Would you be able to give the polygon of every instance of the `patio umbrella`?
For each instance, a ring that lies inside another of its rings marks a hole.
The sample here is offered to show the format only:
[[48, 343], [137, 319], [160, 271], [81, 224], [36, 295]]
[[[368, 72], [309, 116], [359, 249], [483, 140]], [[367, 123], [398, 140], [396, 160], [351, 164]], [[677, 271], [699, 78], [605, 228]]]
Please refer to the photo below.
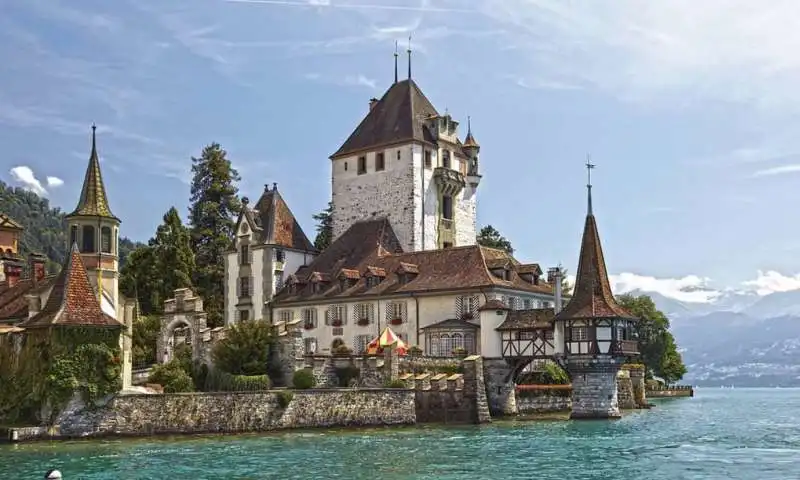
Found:
[[396, 349], [399, 355], [406, 355], [408, 348], [402, 340], [388, 327], [386, 327], [381, 334], [370, 342], [367, 346], [366, 353], [370, 355], [375, 355], [383, 352], [385, 348]]

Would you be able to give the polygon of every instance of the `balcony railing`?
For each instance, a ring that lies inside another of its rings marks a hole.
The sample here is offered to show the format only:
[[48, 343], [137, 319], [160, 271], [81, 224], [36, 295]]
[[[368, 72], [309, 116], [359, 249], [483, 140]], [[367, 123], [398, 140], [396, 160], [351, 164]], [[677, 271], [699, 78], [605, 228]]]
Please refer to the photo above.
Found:
[[613, 343], [612, 349], [612, 353], [624, 355], [639, 355], [638, 345], [638, 341], [632, 340], [618, 340]]
[[444, 167], [438, 167], [434, 169], [433, 175], [435, 183], [443, 194], [453, 196], [459, 193], [463, 189], [466, 184], [464, 176], [459, 171]]

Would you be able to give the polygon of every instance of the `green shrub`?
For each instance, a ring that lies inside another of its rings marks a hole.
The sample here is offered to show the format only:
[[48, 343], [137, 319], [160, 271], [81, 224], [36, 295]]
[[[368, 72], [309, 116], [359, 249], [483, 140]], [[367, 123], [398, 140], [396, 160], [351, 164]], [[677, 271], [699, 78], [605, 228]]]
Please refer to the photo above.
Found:
[[350, 365], [349, 366], [336, 368], [335, 372], [338, 379], [339, 385], [341, 387], [349, 387], [352, 380], [357, 379], [360, 375], [360, 370], [354, 366]]
[[277, 400], [280, 408], [284, 409], [287, 408], [293, 399], [294, 393], [290, 391], [279, 391], [277, 394]]
[[457, 347], [452, 352], [454, 356], [459, 357], [466, 357], [467, 355], [467, 351], [465, 348], [461, 347]]
[[336, 337], [332, 342], [331, 347], [331, 351], [335, 351], [338, 347], [345, 345], [345, 343], [343, 339]]
[[459, 373], [463, 373], [464, 369], [463, 370], [463, 365], [459, 362], [452, 362], [447, 364], [437, 365], [432, 368], [435, 373], [443, 373], [449, 375]]
[[148, 378], [148, 383], [158, 384], [162, 386], [165, 393], [172, 393], [191, 392], [195, 390], [193, 378], [184, 370], [179, 361], [174, 360], [165, 364], [161, 364], [154, 367]]
[[230, 392], [251, 391], [262, 391], [271, 389], [271, 383], [268, 375], [232, 375], [226, 372], [214, 369], [209, 372], [206, 387], [206, 391], [226, 391]]
[[352, 354], [352, 349], [343, 344], [342, 344], [333, 349], [332, 354], [335, 356], [348, 356]]
[[398, 379], [394, 379], [389, 381], [385, 384], [386, 388], [399, 389], [407, 388], [407, 387], [406, 383], [402, 380]]
[[293, 376], [292, 383], [295, 389], [301, 389], [301, 390], [313, 388], [316, 384], [316, 380], [313, 373], [310, 369], [303, 369], [295, 371]]
[[233, 375], [245, 375], [250, 376], [265, 375], [269, 373], [270, 352], [275, 342], [270, 323], [263, 321], [238, 322], [227, 330], [225, 338], [219, 341], [212, 351], [215, 368]]

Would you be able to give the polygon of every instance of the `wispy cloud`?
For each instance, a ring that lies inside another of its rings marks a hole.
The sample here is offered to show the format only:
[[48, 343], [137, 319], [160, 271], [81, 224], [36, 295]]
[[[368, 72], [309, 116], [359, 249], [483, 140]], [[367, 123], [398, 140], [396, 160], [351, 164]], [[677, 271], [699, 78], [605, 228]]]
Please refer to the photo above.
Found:
[[[13, 180], [23, 188], [41, 196], [47, 195], [48, 192], [41, 180], [38, 179], [30, 167], [22, 165], [11, 168], [9, 172]], [[53, 188], [61, 186], [64, 182], [60, 178], [52, 176], [48, 176], [45, 181], [48, 188]]]
[[344, 82], [349, 85], [369, 87], [371, 89], [376, 89], [376, 80], [374, 79], [368, 78], [361, 74], [354, 76], [346, 76]]
[[780, 175], [790, 173], [796, 173], [800, 172], [800, 164], [792, 164], [790, 165], [786, 165], [769, 168], [764, 169], [756, 171], [753, 175], [753, 177], [759, 177]]
[[421, 12], [458, 13], [475, 14], [479, 13], [478, 10], [470, 9], [443, 7], [435, 7], [428, 5], [429, 2], [423, 0], [422, 5], [415, 6], [411, 5], [391, 5], [360, 3], [335, 3], [330, 0], [309, 0], [305, 1], [277, 0], [223, 0], [228, 3], [281, 6], [294, 7], [319, 7], [340, 9], [363, 10], [377, 10], [398, 11]]

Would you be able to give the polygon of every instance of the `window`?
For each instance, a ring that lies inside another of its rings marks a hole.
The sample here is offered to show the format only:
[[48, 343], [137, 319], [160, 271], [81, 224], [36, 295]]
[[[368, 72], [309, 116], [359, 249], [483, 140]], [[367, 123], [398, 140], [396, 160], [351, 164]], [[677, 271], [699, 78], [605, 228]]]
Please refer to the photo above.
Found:
[[520, 299], [517, 297], [509, 297], [509, 308], [512, 310], [519, 310], [520, 308]]
[[442, 248], [445, 249], [451, 248], [453, 247], [453, 243], [451, 242], [443, 242], [442, 244]]
[[344, 162], [344, 170], [347, 171], [348, 169], [348, 162]]
[[385, 162], [384, 153], [380, 152], [376, 154], [376, 159], [375, 170], [377, 171], [381, 171], [385, 169]]
[[453, 210], [452, 197], [448, 195], [444, 195], [442, 198], [441, 209], [442, 207], [441, 215], [442, 213], [442, 218], [450, 220], [454, 219], [453, 218]]
[[282, 249], [279, 249], [275, 250], [275, 261], [280, 262], [284, 262], [285, 260], [285, 253]]
[[241, 245], [240, 250], [240, 254], [239, 259], [240, 265], [248, 265], [251, 263], [250, 260], [250, 256], [249, 245], [244, 244], [246, 245]]
[[401, 152], [402, 151], [398, 150], [396, 152], [396, 159], [399, 160], [401, 159]]
[[294, 311], [292, 310], [282, 310], [279, 315], [280, 321], [288, 323], [292, 321], [293, 319], [293, 315]]
[[586, 327], [571, 327], [571, 341], [579, 342], [580, 341], [588, 341], [588, 332]]
[[353, 313], [353, 318], [356, 323], [361, 326], [365, 326], [373, 323], [374, 319], [374, 306], [372, 303], [356, 304]]
[[459, 170], [462, 175], [467, 175], [467, 167], [466, 169], [467, 164], [465, 160], [461, 159], [459, 162]]
[[431, 169], [432, 165], [432, 152], [429, 150], [425, 150], [424, 153], [424, 167], [427, 169]]
[[366, 335], [355, 335], [353, 342], [353, 353], [357, 355], [362, 355], [366, 353], [367, 347], [373, 336], [368, 334]]
[[366, 277], [366, 285], [367, 289], [370, 289], [375, 287], [379, 285], [381, 281], [381, 277], [376, 276], [372, 275], [374, 276], [370, 276]]
[[477, 317], [480, 298], [478, 295], [471, 295], [469, 296], [461, 296], [456, 299], [455, 312], [457, 318], [469, 320]]
[[307, 308], [303, 309], [301, 313], [303, 322], [305, 328], [309, 329], [317, 327], [317, 310], [314, 308]]
[[101, 228], [101, 253], [112, 253], [112, 245], [111, 240], [112, 242], [111, 228], [106, 226]]
[[346, 324], [346, 305], [330, 305], [326, 311], [326, 325], [331, 325], [335, 327], [341, 326]]
[[251, 295], [250, 290], [250, 277], [239, 277], [239, 288], [238, 297], [248, 297]]
[[388, 323], [395, 325], [406, 323], [406, 315], [407, 313], [406, 302], [391, 302], [386, 305], [386, 312], [385, 310], [387, 324]]
[[446, 150], [442, 150], [442, 166], [446, 168], [451, 168], [451, 164], [450, 151]]
[[317, 353], [317, 339], [313, 337], [309, 337], [304, 339], [304, 350], [306, 355], [312, 355]]
[[240, 310], [239, 313], [239, 321], [241, 322], [248, 321], [249, 319], [249, 310]]
[[367, 172], [366, 161], [366, 157], [362, 156], [358, 158], [358, 168], [357, 172], [360, 176], [360, 174], [364, 174]]
[[532, 299], [528, 298], [525, 298], [523, 301], [523, 309], [527, 310], [532, 309]]
[[69, 248], [71, 249], [73, 245], [78, 243], [78, 227], [73, 225], [70, 229], [70, 243]]
[[277, 270], [273, 273], [274, 277], [275, 292], [279, 292], [283, 287], [284, 282], [283, 281], [283, 274], [284, 272]]
[[81, 252], [86, 253], [90, 253], [95, 252], [95, 232], [93, 226], [86, 225], [82, 227], [82, 239]]

